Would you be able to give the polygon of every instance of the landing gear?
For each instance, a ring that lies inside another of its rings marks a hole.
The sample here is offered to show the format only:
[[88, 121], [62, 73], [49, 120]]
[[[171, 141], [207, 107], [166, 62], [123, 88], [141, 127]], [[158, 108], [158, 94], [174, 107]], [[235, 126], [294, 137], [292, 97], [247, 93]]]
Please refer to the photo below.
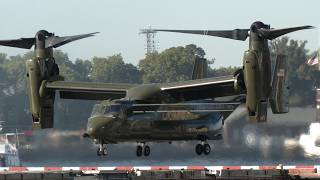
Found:
[[100, 150], [100, 146], [97, 150], [97, 155], [100, 156], [106, 156], [107, 154], [107, 149], [108, 148], [104, 147], [101, 149]]
[[137, 157], [143, 156], [142, 155], [143, 150], [142, 146], [138, 145], [136, 149], [136, 153]]
[[142, 155], [146, 156], [146, 157], [150, 155], [151, 151], [150, 147], [147, 145], [142, 144], [144, 145], [140, 146], [142, 145], [138, 145], [136, 149], [136, 153], [137, 157], [141, 157]]
[[205, 144], [203, 143], [201, 144], [197, 144], [195, 148], [196, 153], [197, 155], [201, 155], [202, 153], [206, 155], [209, 155], [211, 151], [211, 148], [209, 144], [205, 143]]
[[144, 147], [144, 156], [149, 156], [151, 151], [150, 147], [147, 145]]
[[203, 151], [203, 146], [201, 144], [197, 144], [195, 150], [197, 155], [201, 155]]
[[102, 154], [102, 150], [101, 152], [100, 147], [98, 147], [97, 150], [97, 156], [101, 156]]
[[107, 153], [107, 149], [106, 144], [101, 143], [97, 149], [97, 155], [100, 156], [106, 156], [108, 152]]
[[211, 151], [211, 148], [209, 144], [204, 144], [203, 147], [203, 151], [205, 155], [209, 155]]
[[107, 147], [104, 147], [102, 150], [102, 155], [105, 156], [107, 155]]

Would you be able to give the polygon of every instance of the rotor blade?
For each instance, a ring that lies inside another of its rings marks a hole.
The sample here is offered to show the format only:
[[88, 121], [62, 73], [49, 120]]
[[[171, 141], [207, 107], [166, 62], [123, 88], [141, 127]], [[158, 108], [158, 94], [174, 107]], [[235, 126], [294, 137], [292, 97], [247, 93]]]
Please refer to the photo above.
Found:
[[240, 40], [244, 41], [248, 37], [248, 33], [249, 29], [244, 29], [226, 30], [218, 30], [214, 31], [210, 30], [176, 30], [158, 29], [154, 29], [154, 31], [174, 32], [180, 33], [195, 34], [196, 34], [212, 36], [216, 36], [219, 37], [232, 39], [236, 40]]
[[57, 36], [49, 37], [47, 38], [45, 44], [46, 42], [46, 48], [50, 48], [54, 47], [55, 48], [61, 46], [70, 42], [85, 38], [93, 36], [100, 32], [93, 32], [95, 33], [90, 33], [86, 34], [71, 36], [67, 36], [61, 37]]
[[259, 35], [263, 37], [264, 38], [271, 40], [283, 35], [286, 34], [296, 31], [300, 30], [316, 28], [312, 26], [298, 26], [300, 27], [295, 27], [279, 29], [258, 29], [258, 31]]
[[19, 48], [30, 49], [35, 43], [35, 38], [19, 38], [21, 39], [5, 40], [0, 40], [0, 45], [3, 46], [15, 47]]

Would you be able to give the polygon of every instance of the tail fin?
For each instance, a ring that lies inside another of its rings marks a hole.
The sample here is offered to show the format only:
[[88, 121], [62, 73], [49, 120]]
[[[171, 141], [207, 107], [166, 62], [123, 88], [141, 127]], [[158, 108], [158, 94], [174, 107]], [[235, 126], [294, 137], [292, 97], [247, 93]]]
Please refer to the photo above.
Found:
[[207, 75], [207, 65], [208, 67], [207, 63], [207, 59], [199, 57], [196, 57], [195, 60], [192, 73], [192, 80], [198, 79], [202, 79], [206, 77]]
[[271, 108], [274, 114], [278, 114], [285, 113], [289, 112], [289, 102], [288, 98], [289, 94], [289, 88], [286, 81], [287, 79], [287, 57], [284, 55], [278, 55], [276, 59], [276, 62], [273, 74], [272, 86], [272, 90], [270, 98], [270, 102]]

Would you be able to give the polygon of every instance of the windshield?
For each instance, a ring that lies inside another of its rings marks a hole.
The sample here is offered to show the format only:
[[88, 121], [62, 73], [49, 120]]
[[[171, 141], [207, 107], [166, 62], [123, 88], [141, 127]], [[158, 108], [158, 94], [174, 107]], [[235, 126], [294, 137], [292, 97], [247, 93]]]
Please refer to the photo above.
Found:
[[120, 104], [95, 104], [92, 111], [91, 116], [100, 116], [111, 113], [119, 113], [121, 109], [121, 108]]
[[119, 104], [111, 104], [113, 105], [109, 105], [105, 107], [105, 111], [104, 112], [105, 114], [113, 112], [120, 112], [121, 109]]
[[104, 111], [104, 108], [105, 106], [101, 104], [95, 104], [93, 107], [92, 111], [91, 116], [96, 116], [103, 115]]
[[117, 100], [112, 102], [108, 101], [109, 102], [105, 101], [94, 105], [91, 115], [92, 116], [100, 116], [111, 113], [117, 114], [124, 109], [126, 109], [130, 107], [133, 103], [134, 102], [130, 101]]

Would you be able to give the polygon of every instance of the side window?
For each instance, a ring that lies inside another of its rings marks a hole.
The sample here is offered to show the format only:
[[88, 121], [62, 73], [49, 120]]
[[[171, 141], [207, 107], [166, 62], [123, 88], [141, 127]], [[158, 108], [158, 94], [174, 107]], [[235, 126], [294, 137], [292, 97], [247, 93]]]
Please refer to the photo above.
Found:
[[110, 111], [110, 106], [105, 106], [105, 109], [104, 114], [111, 112]]

